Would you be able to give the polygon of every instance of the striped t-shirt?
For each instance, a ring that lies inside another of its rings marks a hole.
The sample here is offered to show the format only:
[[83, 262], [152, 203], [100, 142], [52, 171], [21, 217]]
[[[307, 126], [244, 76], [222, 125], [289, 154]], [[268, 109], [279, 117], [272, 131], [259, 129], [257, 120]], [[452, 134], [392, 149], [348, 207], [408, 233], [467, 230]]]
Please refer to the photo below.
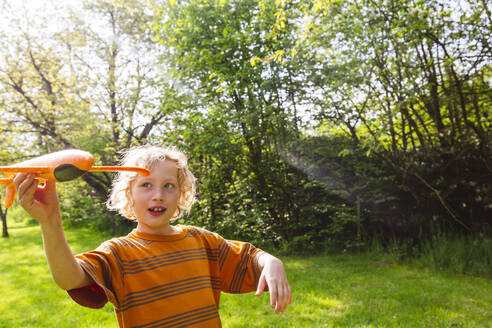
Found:
[[180, 225], [181, 233], [167, 236], [146, 234], [135, 230], [125, 237], [116, 238], [107, 241], [93, 251], [75, 256], [83, 268], [97, 284], [69, 291], [70, 296], [79, 304], [95, 308], [102, 307], [108, 300], [113, 304], [120, 327], [221, 327], [218, 311], [220, 292], [239, 293], [255, 291], [259, 277], [258, 256], [261, 251], [248, 243], [227, 240], [216, 234], [200, 228]]

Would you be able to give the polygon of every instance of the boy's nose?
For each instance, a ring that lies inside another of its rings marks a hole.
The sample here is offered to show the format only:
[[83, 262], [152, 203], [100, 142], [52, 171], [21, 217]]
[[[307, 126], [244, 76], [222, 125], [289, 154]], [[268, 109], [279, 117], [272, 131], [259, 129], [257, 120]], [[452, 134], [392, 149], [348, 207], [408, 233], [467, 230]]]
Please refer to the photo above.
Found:
[[159, 189], [157, 189], [153, 194], [153, 195], [152, 199], [155, 200], [162, 200], [164, 199], [164, 195], [162, 194], [164, 194], [163, 190]]

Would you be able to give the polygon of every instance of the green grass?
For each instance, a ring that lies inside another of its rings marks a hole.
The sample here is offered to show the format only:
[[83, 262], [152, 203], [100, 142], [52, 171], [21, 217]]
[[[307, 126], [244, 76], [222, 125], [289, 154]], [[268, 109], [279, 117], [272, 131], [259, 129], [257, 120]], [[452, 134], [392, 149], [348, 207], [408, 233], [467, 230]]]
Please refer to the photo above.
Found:
[[[283, 258], [293, 291], [293, 301], [284, 314], [275, 315], [268, 304], [268, 293], [256, 298], [253, 294], [239, 295], [222, 294], [220, 312], [224, 327], [489, 327], [492, 320], [492, 282], [488, 279], [445, 273], [433, 273], [427, 270], [393, 264], [372, 254], [300, 258], [290, 257]], [[0, 239], [0, 327], [117, 327], [111, 304], [100, 310], [87, 309], [75, 304], [66, 293], [56, 287], [51, 278], [43, 253], [39, 227], [10, 224], [11, 239]], [[87, 230], [69, 229], [66, 236], [75, 253], [94, 248], [107, 237]]]

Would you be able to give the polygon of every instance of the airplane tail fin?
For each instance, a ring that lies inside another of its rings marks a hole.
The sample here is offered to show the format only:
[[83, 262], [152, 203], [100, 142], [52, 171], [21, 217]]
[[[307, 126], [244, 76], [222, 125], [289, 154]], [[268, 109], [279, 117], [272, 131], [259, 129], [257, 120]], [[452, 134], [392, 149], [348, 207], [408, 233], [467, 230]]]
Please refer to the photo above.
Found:
[[15, 198], [16, 191], [13, 185], [9, 186], [7, 186], [5, 202], [5, 208], [8, 208], [12, 206], [14, 202]]
[[[9, 178], [0, 178], [0, 184], [3, 184], [7, 186], [6, 190], [5, 207], [6, 208], [8, 208], [12, 206], [14, 202], [16, 193], [16, 190], [12, 182], [13, 180], [13, 176]], [[47, 179], [39, 178], [34, 178], [41, 184], [46, 184]]]
[[15, 176], [12, 176], [8, 178], [0, 178], [0, 184], [6, 185], [7, 186], [6, 193], [5, 204], [5, 208], [7, 208], [11, 207], [15, 199], [16, 190], [15, 189], [12, 182], [13, 182], [13, 177]]

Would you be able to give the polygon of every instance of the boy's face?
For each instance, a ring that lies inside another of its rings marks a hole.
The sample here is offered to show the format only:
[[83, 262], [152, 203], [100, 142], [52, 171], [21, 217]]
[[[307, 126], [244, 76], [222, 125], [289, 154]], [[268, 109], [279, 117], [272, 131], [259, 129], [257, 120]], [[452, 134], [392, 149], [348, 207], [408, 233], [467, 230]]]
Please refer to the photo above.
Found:
[[167, 234], [172, 232], [170, 225], [170, 221], [178, 206], [178, 202], [180, 193], [177, 176], [178, 170], [174, 161], [170, 160], [165, 160], [157, 163], [151, 171], [150, 175], [145, 177], [139, 176], [132, 182], [130, 190], [134, 203], [134, 210], [138, 223], [137, 229], [142, 232], [154, 234]]

